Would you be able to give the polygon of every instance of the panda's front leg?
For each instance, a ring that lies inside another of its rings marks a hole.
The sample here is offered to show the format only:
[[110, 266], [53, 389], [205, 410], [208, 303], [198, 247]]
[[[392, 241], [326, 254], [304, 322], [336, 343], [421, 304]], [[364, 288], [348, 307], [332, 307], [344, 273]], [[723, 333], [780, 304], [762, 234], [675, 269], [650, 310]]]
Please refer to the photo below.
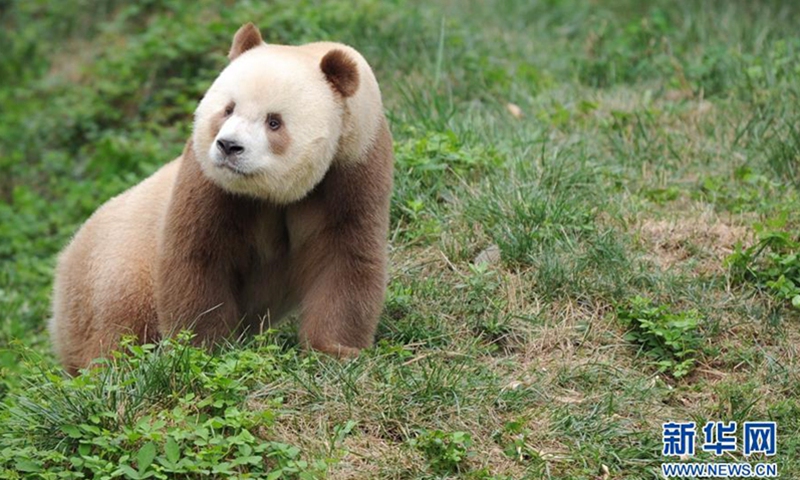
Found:
[[386, 286], [386, 269], [385, 246], [381, 240], [374, 245], [365, 245], [363, 236], [357, 242], [343, 233], [341, 224], [338, 231], [329, 230], [321, 232], [314, 242], [308, 244], [295, 255], [293, 261], [293, 282], [300, 295], [299, 337], [304, 347], [341, 357], [350, 357], [358, 355], [359, 351], [372, 345], [384, 299]]
[[242, 233], [254, 215], [252, 203], [228, 194], [209, 181], [203, 174], [188, 142], [166, 211], [157, 247], [154, 277], [155, 304], [158, 318], [158, 330], [162, 337], [174, 336], [184, 330], [192, 330], [195, 334], [195, 343], [211, 345], [229, 337], [237, 332], [242, 316], [236, 297], [237, 279], [236, 265], [243, 265]]
[[160, 259], [156, 282], [156, 309], [158, 313], [158, 327], [161, 337], [171, 337], [185, 330], [191, 331], [194, 335], [193, 344], [211, 346], [229, 338], [237, 332], [241, 315], [232, 289], [233, 281], [231, 269], [213, 259], [201, 260], [186, 257], [175, 256]]

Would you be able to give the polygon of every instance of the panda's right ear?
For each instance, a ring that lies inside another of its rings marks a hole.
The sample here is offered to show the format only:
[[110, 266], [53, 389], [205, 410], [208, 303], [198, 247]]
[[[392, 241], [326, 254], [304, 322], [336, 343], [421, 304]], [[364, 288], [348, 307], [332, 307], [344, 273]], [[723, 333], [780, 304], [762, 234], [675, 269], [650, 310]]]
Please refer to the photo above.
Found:
[[259, 29], [252, 23], [248, 23], [241, 26], [234, 36], [232, 45], [227, 58], [232, 61], [243, 53], [262, 44], [263, 42]]
[[328, 81], [334, 89], [344, 97], [350, 97], [357, 91], [359, 84], [359, 76], [358, 65], [354, 59], [348, 54], [344, 50], [336, 48], [328, 52], [321, 60], [320, 66]]

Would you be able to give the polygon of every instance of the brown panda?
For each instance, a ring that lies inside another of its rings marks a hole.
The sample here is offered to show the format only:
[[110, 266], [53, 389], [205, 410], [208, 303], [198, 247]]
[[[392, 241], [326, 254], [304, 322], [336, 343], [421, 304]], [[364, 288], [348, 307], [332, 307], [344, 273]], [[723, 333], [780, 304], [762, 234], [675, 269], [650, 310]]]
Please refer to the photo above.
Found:
[[137, 185], [104, 204], [86, 222], [58, 258], [53, 297], [53, 316], [48, 325], [55, 352], [68, 372], [73, 374], [116, 346], [123, 335], [133, 335], [143, 342], [152, 342], [190, 328], [198, 343], [210, 344], [245, 331], [256, 331], [296, 310], [299, 314], [299, 336], [304, 346], [339, 356], [351, 356], [371, 345], [385, 296], [389, 210], [393, 170], [392, 139], [383, 111], [380, 90], [371, 68], [356, 50], [338, 43], [324, 43], [290, 46], [264, 44], [256, 26], [247, 23], [236, 32], [229, 55], [230, 63], [209, 88], [196, 111], [192, 136], [180, 156]]

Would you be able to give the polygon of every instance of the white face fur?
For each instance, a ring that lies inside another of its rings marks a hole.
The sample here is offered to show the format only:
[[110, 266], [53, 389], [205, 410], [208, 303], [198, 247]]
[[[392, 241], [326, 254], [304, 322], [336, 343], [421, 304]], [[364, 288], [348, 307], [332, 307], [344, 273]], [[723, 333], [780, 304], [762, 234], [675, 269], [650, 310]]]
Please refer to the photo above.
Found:
[[302, 199], [321, 181], [332, 162], [342, 133], [343, 106], [334, 93], [319, 65], [319, 59], [292, 46], [262, 45], [245, 52], [234, 60], [213, 83], [196, 110], [193, 137], [194, 152], [206, 176], [225, 190], [284, 204]]

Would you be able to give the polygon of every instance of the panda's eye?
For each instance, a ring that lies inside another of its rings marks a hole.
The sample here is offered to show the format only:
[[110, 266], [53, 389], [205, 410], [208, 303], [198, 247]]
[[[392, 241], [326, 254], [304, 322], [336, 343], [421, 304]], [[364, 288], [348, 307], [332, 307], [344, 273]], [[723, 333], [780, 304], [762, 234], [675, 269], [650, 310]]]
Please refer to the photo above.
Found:
[[229, 116], [233, 113], [235, 105], [233, 102], [230, 102], [226, 107], [224, 111], [225, 116]]
[[275, 131], [281, 128], [282, 124], [282, 120], [280, 114], [269, 114], [267, 117], [267, 124], [270, 130]]

